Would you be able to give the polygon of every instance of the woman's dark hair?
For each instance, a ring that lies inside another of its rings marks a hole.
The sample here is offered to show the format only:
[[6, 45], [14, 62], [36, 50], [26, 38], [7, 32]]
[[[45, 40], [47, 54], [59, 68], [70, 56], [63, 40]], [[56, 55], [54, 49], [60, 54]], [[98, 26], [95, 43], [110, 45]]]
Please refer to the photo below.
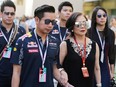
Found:
[[86, 16], [79, 12], [74, 12], [69, 18], [66, 23], [66, 27], [68, 28], [71, 33], [71, 36], [74, 36], [74, 32], [72, 32], [73, 28], [74, 28], [75, 22], [77, 18], [78, 17], [82, 15], [85, 17], [86, 21], [87, 21], [87, 20]]
[[[91, 21], [91, 35], [90, 35], [92, 38], [92, 32], [95, 32], [96, 30], [96, 26], [97, 22], [96, 21], [96, 17], [98, 10], [103, 10], [106, 14], [107, 16], [107, 11], [103, 8], [99, 6], [98, 6], [94, 8], [93, 11]], [[108, 25], [108, 18], [107, 18], [104, 31], [105, 37], [108, 37], [108, 28], [109, 30]]]

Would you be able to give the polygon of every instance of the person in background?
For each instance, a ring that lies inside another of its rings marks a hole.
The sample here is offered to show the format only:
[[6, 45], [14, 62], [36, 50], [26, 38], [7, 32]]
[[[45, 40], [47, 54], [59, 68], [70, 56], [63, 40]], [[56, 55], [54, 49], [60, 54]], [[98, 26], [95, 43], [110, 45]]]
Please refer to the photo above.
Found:
[[25, 23], [26, 19], [26, 17], [27, 16], [23, 15], [20, 20], [19, 23], [19, 25], [23, 27], [26, 31], [27, 34], [29, 32], [29, 28], [27, 24]]
[[51, 35], [59, 39], [60, 41], [61, 42], [66, 39], [66, 38], [70, 33], [68, 29], [66, 27], [66, 22], [72, 13], [73, 11], [73, 6], [70, 2], [66, 1], [65, 1], [61, 3], [58, 8], [59, 20], [55, 25], [53, 29], [50, 33]]
[[36, 28], [35, 18], [31, 17], [29, 17], [28, 21], [27, 19], [25, 23], [28, 25], [29, 31], [31, 31]]
[[94, 8], [93, 11], [91, 21], [92, 19], [91, 27], [92, 28], [88, 29], [88, 35], [90, 38], [98, 43], [100, 54], [99, 59], [101, 60], [99, 60], [101, 72], [101, 77], [102, 87], [110, 87], [110, 81], [114, 76], [114, 65], [115, 61], [114, 50], [114, 43], [115, 37], [114, 33], [108, 26], [108, 15], [105, 9], [99, 6], [98, 6]]
[[[116, 17], [112, 17], [110, 21], [110, 26], [111, 30], [113, 30], [115, 34], [115, 51], [116, 53]], [[116, 58], [116, 54], [115, 53], [115, 58]]]
[[[60, 62], [62, 66], [62, 67], [66, 72], [68, 75], [68, 82], [69, 82], [67, 87], [93, 87], [94, 79], [94, 74], [97, 82], [97, 87], [101, 87], [101, 77], [100, 73], [99, 58], [99, 49], [97, 43], [87, 37], [86, 38], [86, 34], [88, 26], [87, 18], [82, 13], [76, 12], [75, 11], [69, 18], [66, 23], [66, 27], [70, 30], [71, 34], [70, 38], [66, 40], [63, 41], [60, 46]], [[64, 87], [61, 85], [59, 83], [57, 87]]]
[[2, 19], [0, 23], [0, 87], [11, 87], [11, 83], [12, 71], [12, 64], [10, 62], [12, 54], [12, 49], [14, 46], [17, 39], [24, 34], [25, 34], [25, 30], [21, 27], [20, 27], [13, 22], [14, 18], [15, 18], [15, 14], [16, 8], [13, 2], [11, 1], [4, 1], [1, 5], [1, 15]]
[[[60, 4], [58, 7], [58, 12], [59, 18], [58, 16], [56, 20], [57, 22], [54, 26], [51, 32], [49, 33], [56, 38], [58, 38], [60, 41], [60, 43], [67, 38], [69, 38], [70, 34], [69, 30], [66, 28], [66, 22], [72, 13], [73, 11], [73, 6], [70, 2], [66, 1], [65, 1], [61, 3]], [[54, 78], [54, 82], [56, 86], [57, 82]], [[60, 65], [59, 66], [60, 68]]]
[[110, 26], [111, 30], [113, 30], [115, 34], [115, 49], [114, 47], [115, 53], [115, 73], [116, 71], [116, 17], [112, 17], [110, 21]]
[[88, 30], [91, 26], [91, 20], [90, 15], [86, 15], [86, 16], [88, 20]]
[[53, 6], [47, 5], [43, 5], [41, 6], [36, 8], [34, 12], [34, 14], [36, 25], [36, 29], [35, 29], [31, 32], [26, 34], [20, 38], [18, 40], [15, 47], [14, 48], [13, 55], [11, 61], [13, 64], [13, 70], [12, 83], [12, 87], [54, 87], [53, 80], [53, 76], [63, 85], [65, 86], [67, 83], [68, 78], [66, 73], [63, 71], [60, 72], [57, 67], [57, 61], [59, 57], [59, 43], [58, 39], [54, 38], [53, 36], [49, 35], [49, 33], [52, 29], [55, 23], [55, 9]]

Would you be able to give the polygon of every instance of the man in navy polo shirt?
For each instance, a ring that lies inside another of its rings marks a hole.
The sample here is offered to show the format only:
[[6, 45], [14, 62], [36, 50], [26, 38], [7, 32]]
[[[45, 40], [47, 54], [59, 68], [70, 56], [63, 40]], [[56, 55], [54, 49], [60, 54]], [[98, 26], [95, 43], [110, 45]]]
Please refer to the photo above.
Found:
[[66, 27], [66, 22], [72, 13], [73, 11], [73, 6], [70, 2], [66, 1], [63, 2], [59, 5], [58, 10], [59, 17], [57, 22], [54, 26], [52, 31], [50, 33], [51, 35], [59, 39], [60, 41], [61, 42], [66, 39], [70, 36], [70, 32]]
[[[58, 57], [59, 41], [55, 38], [52, 36], [48, 35], [52, 28], [55, 23], [55, 10], [53, 6], [45, 5], [43, 5], [37, 8], [36, 8], [34, 13], [36, 24], [36, 29], [35, 29], [30, 33], [25, 34], [25, 35], [18, 39], [18, 40], [14, 49], [14, 50], [11, 62], [13, 63], [13, 72], [12, 83], [12, 87], [54, 87], [53, 82], [53, 75], [54, 73], [54, 77], [64, 85], [66, 82], [67, 84], [67, 76], [66, 74], [65, 72], [60, 72], [57, 68], [57, 61], [56, 61]], [[64, 79], [63, 77], [64, 75]]]
[[1, 13], [2, 21], [0, 23], [0, 87], [11, 87], [12, 70], [12, 64], [10, 62], [12, 49], [15, 45], [16, 40], [21, 36], [24, 34], [25, 34], [25, 30], [17, 25], [14, 24], [13, 21], [15, 17], [15, 14], [16, 8], [13, 2], [11, 1], [6, 1], [2, 3], [1, 6]]

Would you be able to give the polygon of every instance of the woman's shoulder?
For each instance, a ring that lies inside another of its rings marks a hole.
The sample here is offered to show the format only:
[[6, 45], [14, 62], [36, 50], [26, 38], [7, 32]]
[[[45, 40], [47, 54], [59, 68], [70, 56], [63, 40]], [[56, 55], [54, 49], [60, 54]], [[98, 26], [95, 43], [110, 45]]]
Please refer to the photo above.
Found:
[[87, 43], [90, 44], [96, 44], [96, 41], [93, 40], [87, 37], [86, 36], [87, 40]]

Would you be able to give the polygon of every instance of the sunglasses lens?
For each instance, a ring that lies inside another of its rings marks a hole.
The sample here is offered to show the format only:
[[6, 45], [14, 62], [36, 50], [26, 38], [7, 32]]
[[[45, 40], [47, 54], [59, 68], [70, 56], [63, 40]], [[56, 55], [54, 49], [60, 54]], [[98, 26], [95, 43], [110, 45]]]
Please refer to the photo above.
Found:
[[75, 26], [79, 28], [80, 25], [79, 22], [75, 22]]
[[97, 15], [98, 18], [101, 18], [101, 15]]
[[55, 25], [56, 23], [56, 21], [54, 19], [52, 22], [52, 25]]
[[10, 14], [12, 16], [16, 14], [13, 12], [4, 12], [4, 14], [9, 15]]
[[106, 17], [106, 14], [104, 14], [103, 17]]
[[13, 16], [15, 13], [13, 12], [9, 13]]
[[75, 26], [78, 28], [81, 28], [82, 26], [82, 25], [87, 28], [88, 28], [88, 22], [87, 21], [83, 21], [81, 22], [75, 22]]
[[97, 17], [100, 18], [103, 16], [104, 18], [108, 15], [105, 14], [101, 15], [102, 14], [98, 14]]
[[46, 19], [45, 22], [45, 24], [48, 24], [52, 21], [50, 19]]
[[56, 22], [55, 20], [46, 19], [45, 22], [45, 24], [50, 24], [51, 22], [53, 26], [54, 24], [55, 26]]

